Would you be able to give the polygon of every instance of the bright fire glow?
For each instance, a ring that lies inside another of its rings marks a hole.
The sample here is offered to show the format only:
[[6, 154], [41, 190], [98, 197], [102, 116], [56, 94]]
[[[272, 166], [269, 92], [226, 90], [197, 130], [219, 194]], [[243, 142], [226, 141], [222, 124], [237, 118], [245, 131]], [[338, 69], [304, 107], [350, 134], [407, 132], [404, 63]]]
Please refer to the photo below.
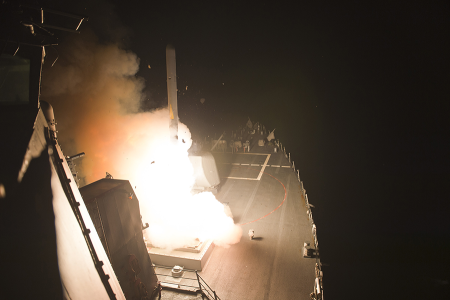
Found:
[[144, 222], [148, 222], [151, 226], [144, 232], [153, 245], [162, 248], [178, 248], [189, 244], [197, 238], [202, 241], [212, 238], [216, 244], [224, 246], [239, 242], [241, 235], [241, 228], [234, 224], [232, 217], [223, 204], [218, 201], [212, 193], [208, 192], [192, 195], [191, 188], [194, 183], [193, 168], [189, 159], [187, 151], [192, 143], [189, 130], [184, 124], [179, 123], [179, 140], [177, 145], [173, 145], [169, 139], [169, 114], [167, 108], [150, 113], [142, 114], [141, 117], [147, 118], [151, 121], [158, 120], [152, 130], [147, 130], [145, 126], [139, 126], [146, 131], [158, 131], [150, 137], [143, 132], [138, 135], [143, 141], [129, 139], [130, 143], [140, 149], [144, 144], [147, 148], [140, 151], [143, 155], [139, 157], [133, 154], [133, 160], [128, 154], [122, 161], [120, 167], [115, 168], [124, 172], [124, 176], [130, 180], [140, 201], [141, 211]]
[[107, 171], [117, 179], [126, 179], [130, 181], [140, 202], [141, 213], [144, 221], [150, 223], [150, 228], [145, 230], [151, 242], [156, 246], [170, 249], [184, 246], [194, 239], [213, 239], [216, 244], [224, 246], [239, 242], [241, 235], [241, 228], [234, 223], [228, 208], [223, 206], [211, 193], [203, 193], [192, 196], [190, 192], [194, 180], [193, 171], [187, 151], [191, 145], [190, 131], [184, 124], [179, 123], [179, 142], [177, 146], [169, 144], [169, 113], [167, 109], [162, 109], [151, 112], [139, 112], [139, 105], [142, 98], [143, 80], [135, 76], [139, 66], [139, 60], [135, 54], [122, 50], [114, 44], [102, 45], [91, 32], [87, 31], [73, 36], [60, 46], [58, 63], [50, 68], [48, 64], [44, 65], [42, 98], [53, 105], [57, 122], [58, 138], [66, 155], [72, 155], [79, 152], [85, 152], [79, 175], [84, 176], [88, 183], [104, 178]]

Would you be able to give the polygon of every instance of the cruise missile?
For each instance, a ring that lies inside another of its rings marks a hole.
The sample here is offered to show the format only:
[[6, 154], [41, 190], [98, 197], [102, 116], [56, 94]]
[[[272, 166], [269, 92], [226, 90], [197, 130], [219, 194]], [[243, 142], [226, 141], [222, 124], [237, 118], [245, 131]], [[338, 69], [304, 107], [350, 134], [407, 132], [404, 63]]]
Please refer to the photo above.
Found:
[[177, 144], [178, 140], [178, 120], [177, 97], [176, 69], [175, 47], [169, 44], [166, 48], [166, 62], [167, 80], [168, 100], [168, 104], [170, 121], [169, 125], [170, 139], [172, 143]]

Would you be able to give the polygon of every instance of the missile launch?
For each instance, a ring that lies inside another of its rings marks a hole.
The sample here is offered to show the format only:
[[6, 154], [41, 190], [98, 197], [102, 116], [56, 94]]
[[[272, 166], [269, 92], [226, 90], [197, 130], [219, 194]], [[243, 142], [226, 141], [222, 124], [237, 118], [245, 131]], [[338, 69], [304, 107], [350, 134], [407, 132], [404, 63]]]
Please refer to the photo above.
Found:
[[177, 97], [176, 69], [176, 65], [175, 48], [171, 45], [167, 45], [166, 50], [166, 62], [167, 78], [168, 100], [168, 105], [170, 117], [169, 129], [170, 131], [170, 139], [172, 143], [176, 145], [178, 140], [178, 120]]

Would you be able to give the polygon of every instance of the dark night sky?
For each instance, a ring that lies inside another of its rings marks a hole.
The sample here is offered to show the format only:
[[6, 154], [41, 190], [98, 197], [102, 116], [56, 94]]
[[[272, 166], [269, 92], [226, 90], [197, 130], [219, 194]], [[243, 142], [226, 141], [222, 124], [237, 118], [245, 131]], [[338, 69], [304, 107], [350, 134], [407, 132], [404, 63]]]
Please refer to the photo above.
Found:
[[[90, 16], [89, 24], [100, 37], [120, 39], [124, 48], [136, 53], [141, 58], [141, 69], [138, 74], [147, 81], [145, 108], [152, 108], [166, 102], [165, 46], [170, 42], [176, 47], [178, 84], [180, 118], [198, 136], [243, 124], [247, 117], [276, 129], [276, 135], [291, 154], [300, 170], [310, 200], [316, 207], [314, 211], [324, 268], [324, 285], [326, 298], [333, 299], [392, 299], [398, 295], [400, 299], [449, 299], [450, 232], [449, 215], [449, 120], [450, 79], [449, 4], [445, 1], [378, 1], [370, 4], [365, 1], [333, 1], [278, 2], [187, 1], [180, 4], [170, 1], [131, 1], [115, 1], [101, 6], [76, 4], [72, 11]], [[207, 99], [202, 106], [200, 98]]]

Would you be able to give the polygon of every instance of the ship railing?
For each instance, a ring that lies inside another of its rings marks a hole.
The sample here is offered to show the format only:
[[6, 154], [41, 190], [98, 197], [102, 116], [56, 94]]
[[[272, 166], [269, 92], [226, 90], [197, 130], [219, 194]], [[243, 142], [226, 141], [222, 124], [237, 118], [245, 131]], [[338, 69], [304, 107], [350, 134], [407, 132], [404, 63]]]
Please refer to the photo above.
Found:
[[[315, 280], [313, 293], [311, 293], [311, 298], [318, 300], [323, 300], [323, 281], [322, 283], [323, 273], [321, 267], [322, 265], [320, 261], [319, 253], [319, 249], [316, 226], [314, 222], [312, 214], [311, 207], [313, 207], [309, 202], [308, 197], [304, 188], [303, 183], [300, 178], [299, 170], [295, 169], [295, 162], [291, 158], [291, 154], [288, 152], [286, 152], [286, 149], [278, 139], [274, 143], [283, 153], [286, 158], [289, 162], [290, 166], [297, 175], [297, 179], [301, 186], [302, 196], [305, 200], [306, 204], [307, 212], [311, 226], [312, 233], [314, 240], [315, 252], [314, 256], [316, 260], [315, 273]], [[265, 133], [265, 128], [263, 125], [263, 129]]]
[[181, 292], [196, 293], [201, 293], [205, 297], [210, 300], [220, 300], [216, 293], [205, 281], [198, 273], [196, 270], [183, 269], [181, 277], [176, 277], [171, 275], [169, 271], [173, 268], [159, 265], [154, 265], [154, 269], [163, 289], [168, 289], [177, 291]]
[[220, 300], [220, 299], [216, 294], [216, 292], [209, 287], [209, 286], [198, 273], [196, 270], [195, 272], [197, 276], [198, 282], [200, 289], [201, 293], [207, 297], [208, 299], [215, 300]]
[[315, 207], [309, 203], [308, 196], [304, 188], [303, 183], [300, 178], [299, 170], [295, 168], [295, 164], [293, 160], [291, 160], [291, 154], [286, 151], [285, 147], [283, 147], [282, 143], [277, 140], [276, 143], [277, 147], [281, 150], [288, 161], [293, 171], [297, 173], [297, 178], [300, 184], [302, 196], [305, 200], [307, 212], [310, 221], [312, 234], [314, 239], [315, 255], [316, 262], [315, 267], [315, 279], [313, 293], [311, 293], [311, 298], [318, 300], [323, 300], [323, 282], [322, 280], [323, 276], [322, 265], [320, 261], [319, 250], [319, 245], [317, 235], [317, 228], [315, 223], [313, 219], [311, 207]]

